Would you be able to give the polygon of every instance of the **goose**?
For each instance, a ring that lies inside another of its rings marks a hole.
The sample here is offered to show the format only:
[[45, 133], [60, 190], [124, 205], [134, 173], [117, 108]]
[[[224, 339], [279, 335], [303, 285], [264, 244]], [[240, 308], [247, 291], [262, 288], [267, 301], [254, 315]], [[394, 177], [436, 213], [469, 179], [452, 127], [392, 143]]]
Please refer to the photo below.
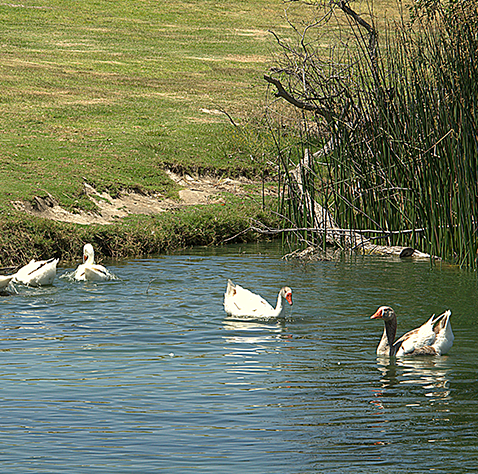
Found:
[[453, 344], [454, 338], [450, 322], [451, 312], [449, 309], [439, 316], [432, 315], [428, 321], [418, 328], [408, 332], [393, 343], [396, 334], [397, 324], [397, 318], [393, 308], [386, 306], [381, 306], [371, 317], [371, 319], [383, 319], [385, 327], [381, 340], [377, 348], [377, 355], [384, 356], [399, 357], [409, 355], [432, 355], [439, 356], [447, 353]]
[[29, 286], [34, 287], [52, 285], [53, 282], [56, 275], [56, 270], [59, 259], [52, 258], [48, 260], [37, 261], [33, 259], [26, 265], [21, 268], [14, 276], [13, 281], [19, 283]]
[[103, 266], [98, 264], [94, 264], [94, 250], [91, 244], [88, 243], [84, 245], [83, 252], [83, 263], [79, 265], [75, 271], [74, 275], [74, 279], [80, 281], [101, 281], [110, 280], [112, 277], [111, 273]]
[[278, 317], [283, 310], [283, 300], [286, 299], [289, 304], [292, 305], [292, 290], [288, 287], [283, 287], [278, 294], [276, 307], [274, 308], [264, 299], [260, 295], [255, 294], [239, 285], [235, 284], [229, 279], [224, 297], [224, 308], [227, 314], [234, 317], [245, 317], [268, 318]]
[[12, 280], [15, 276], [16, 275], [10, 275], [6, 276], [4, 275], [0, 275], [0, 292], [1, 292], [6, 289]]

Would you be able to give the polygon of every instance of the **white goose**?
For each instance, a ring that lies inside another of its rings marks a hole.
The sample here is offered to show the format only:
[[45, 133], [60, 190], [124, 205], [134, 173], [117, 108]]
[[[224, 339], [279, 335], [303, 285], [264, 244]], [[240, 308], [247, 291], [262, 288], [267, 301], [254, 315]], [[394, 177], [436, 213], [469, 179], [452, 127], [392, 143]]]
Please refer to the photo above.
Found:
[[385, 326], [384, 331], [380, 342], [377, 348], [377, 355], [386, 356], [394, 356], [399, 357], [409, 355], [442, 355], [449, 351], [453, 344], [454, 338], [450, 322], [451, 313], [450, 309], [438, 316], [432, 315], [430, 319], [420, 327], [408, 332], [393, 343], [396, 334], [397, 324], [396, 314], [392, 308], [385, 306], [381, 306], [371, 317], [371, 319], [383, 319]]
[[15, 276], [16, 275], [10, 275], [6, 276], [4, 275], [0, 275], [0, 292], [1, 292], [6, 289], [12, 280]]
[[292, 290], [288, 287], [283, 287], [280, 291], [278, 295], [276, 307], [274, 308], [264, 299], [259, 295], [255, 294], [248, 290], [240, 286], [235, 284], [229, 279], [224, 297], [224, 309], [228, 315], [239, 318], [244, 317], [269, 318], [278, 317], [283, 310], [283, 299], [286, 299], [289, 304], [292, 305]]
[[57, 265], [60, 259], [50, 258], [52, 259], [40, 261], [32, 260], [15, 274], [13, 281], [15, 282], [34, 287], [52, 285], [56, 274]]
[[111, 273], [103, 266], [98, 264], [94, 264], [94, 250], [92, 245], [88, 243], [84, 245], [83, 252], [83, 262], [85, 263], [79, 265], [75, 271], [74, 275], [74, 279], [80, 281], [90, 280], [91, 281], [101, 281], [110, 280], [112, 277]]

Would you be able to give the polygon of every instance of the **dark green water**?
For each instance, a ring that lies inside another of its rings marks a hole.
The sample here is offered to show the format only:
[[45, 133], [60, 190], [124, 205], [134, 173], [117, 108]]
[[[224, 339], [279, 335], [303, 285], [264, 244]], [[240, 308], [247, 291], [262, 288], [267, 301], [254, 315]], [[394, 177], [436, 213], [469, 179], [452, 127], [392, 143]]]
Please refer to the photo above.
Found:
[[[0, 331], [0, 473], [138, 473], [161, 472], [188, 473], [442, 473], [475, 472], [478, 458], [478, 339], [476, 330], [478, 295], [476, 274], [447, 266], [430, 267], [429, 263], [365, 257], [345, 258], [341, 261], [304, 264], [282, 261], [275, 246], [250, 246], [192, 250], [183, 254], [108, 264], [119, 280], [98, 284], [78, 283], [59, 277], [52, 288], [32, 289], [18, 287], [19, 294], [1, 298]], [[400, 335], [424, 322], [431, 314], [451, 309], [455, 343], [449, 354], [440, 358], [411, 358], [394, 361], [376, 359], [375, 350], [383, 329], [380, 322], [369, 320], [378, 305], [392, 305], [398, 314]], [[284, 320], [244, 322], [227, 320], [221, 304], [228, 277], [274, 303], [280, 287], [287, 283], [294, 291], [294, 307]], [[59, 269], [58, 277], [73, 269]]]

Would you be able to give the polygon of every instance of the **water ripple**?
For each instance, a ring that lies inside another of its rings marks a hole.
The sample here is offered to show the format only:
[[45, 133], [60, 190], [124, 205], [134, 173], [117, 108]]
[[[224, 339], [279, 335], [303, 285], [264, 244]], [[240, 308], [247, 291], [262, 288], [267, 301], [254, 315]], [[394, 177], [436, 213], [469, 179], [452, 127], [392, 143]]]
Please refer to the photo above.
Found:
[[[52, 288], [19, 288], [18, 294], [1, 297], [0, 340], [0, 402], [3, 408], [0, 423], [0, 465], [3, 472], [131, 472], [312, 473], [471, 472], [475, 469], [476, 447], [477, 347], [473, 319], [477, 300], [476, 275], [447, 268], [430, 268], [428, 264], [368, 258], [301, 265], [281, 260], [276, 248], [251, 245], [209, 249], [190, 249], [188, 253], [107, 264], [119, 279], [101, 283], [75, 282], [59, 277]], [[399, 311], [404, 331], [443, 307], [451, 307], [456, 340], [449, 356], [439, 358], [377, 359], [375, 351], [383, 329], [368, 318], [380, 304], [391, 304]], [[293, 312], [285, 318], [272, 321], [236, 321], [225, 316], [221, 302], [228, 277], [272, 299], [283, 283], [293, 287], [295, 298]], [[72, 269], [60, 269], [66, 276]]]

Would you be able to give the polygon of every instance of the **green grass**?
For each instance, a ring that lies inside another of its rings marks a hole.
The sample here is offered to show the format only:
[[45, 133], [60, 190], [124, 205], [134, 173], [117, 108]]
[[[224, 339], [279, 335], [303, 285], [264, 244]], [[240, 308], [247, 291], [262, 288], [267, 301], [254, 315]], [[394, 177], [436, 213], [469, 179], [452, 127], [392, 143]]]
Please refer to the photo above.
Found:
[[188, 245], [218, 243], [248, 227], [251, 219], [272, 220], [254, 200], [241, 201], [226, 195], [224, 206], [211, 205], [165, 214], [157, 217], [133, 216], [111, 226], [80, 226], [33, 218], [14, 210], [12, 202], [51, 194], [66, 210], [91, 210], [95, 207], [82, 191], [84, 182], [113, 195], [124, 189], [160, 193], [167, 197], [176, 197], [178, 189], [165, 173], [165, 169], [229, 176], [262, 176], [271, 172], [268, 160], [275, 150], [263, 117], [266, 85], [262, 78], [269, 65], [275, 42], [268, 29], [287, 33], [287, 25], [283, 18], [284, 6], [281, 0], [211, 1], [207, 0], [165, 1], [26, 0], [20, 3], [0, 3], [0, 237], [0, 265], [20, 264], [31, 258], [59, 257], [63, 260], [77, 259], [84, 241], [92, 241], [101, 256], [122, 257], [156, 253]]
[[[164, 172], [164, 167], [229, 175], [262, 173], [264, 153], [273, 149], [265, 130], [253, 127], [254, 132], [241, 128], [251, 122], [259, 123], [266, 88], [261, 76], [267, 67], [274, 41], [266, 29], [284, 30], [283, 4], [276, 0], [216, 1], [199, 0], [166, 2], [148, 1], [132, 2], [128, 1], [98, 2], [93, 0], [44, 2], [29, 0], [19, 4], [0, 4], [0, 109], [2, 118], [0, 124], [0, 209], [8, 210], [10, 201], [51, 193], [65, 208], [88, 208], [88, 201], [81, 196], [82, 183], [86, 181], [101, 190], [137, 189], [173, 195], [176, 189]], [[226, 111], [241, 127], [234, 127], [225, 114], [217, 113], [217, 109]]]

